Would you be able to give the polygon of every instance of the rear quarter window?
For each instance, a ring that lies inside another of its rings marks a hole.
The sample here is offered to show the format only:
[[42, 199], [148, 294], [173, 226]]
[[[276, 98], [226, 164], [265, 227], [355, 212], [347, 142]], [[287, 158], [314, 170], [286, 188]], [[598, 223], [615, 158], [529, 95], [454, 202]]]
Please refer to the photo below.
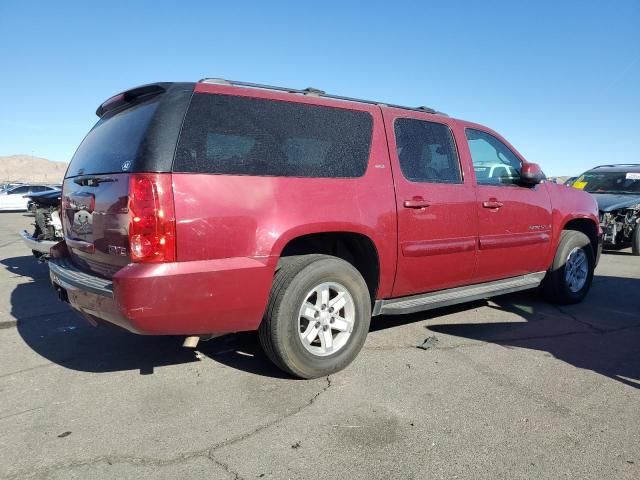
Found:
[[263, 176], [331, 177], [353, 178], [363, 176], [368, 164], [373, 122], [370, 113], [353, 110], [245, 97], [211, 94], [195, 94], [187, 113], [179, 140], [173, 170], [179, 172]]

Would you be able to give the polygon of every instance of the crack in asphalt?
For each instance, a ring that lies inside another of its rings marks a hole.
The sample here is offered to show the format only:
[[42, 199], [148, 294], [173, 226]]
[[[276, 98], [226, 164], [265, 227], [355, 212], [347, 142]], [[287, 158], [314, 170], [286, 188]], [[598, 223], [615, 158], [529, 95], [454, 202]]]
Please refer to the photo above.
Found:
[[327, 385], [313, 396], [308, 402], [295, 409], [295, 410], [258, 427], [246, 433], [238, 435], [210, 447], [210, 451], [213, 452], [225, 447], [229, 446], [242, 441], [264, 430], [280, 423], [288, 418], [292, 417], [314, 404], [316, 400], [332, 386], [332, 382], [329, 375], [325, 378]]
[[3, 420], [17, 416], [28, 413], [34, 411], [39, 410], [45, 408], [42, 406], [38, 406], [40, 407], [37, 407], [22, 411], [0, 417], [0, 421]]
[[208, 458], [209, 460], [221, 468], [226, 472], [233, 476], [234, 480], [243, 480], [239, 473], [231, 469], [229, 464], [217, 459], [212, 451], [209, 451]]
[[169, 459], [162, 459], [151, 457], [140, 457], [125, 455], [103, 455], [89, 459], [83, 460], [77, 460], [53, 465], [43, 469], [24, 472], [20, 472], [4, 477], [8, 480], [27, 478], [45, 478], [56, 472], [64, 470], [71, 470], [80, 467], [96, 465], [102, 463], [110, 465], [124, 463], [132, 465], [151, 466], [155, 466], [160, 467], [184, 463], [195, 458], [202, 458], [209, 459], [207, 455], [207, 449], [192, 452], [188, 452]]
[[45, 478], [58, 471], [67, 470], [104, 463], [111, 465], [115, 463], [127, 463], [132, 465], [155, 466], [159, 467], [184, 463], [195, 458], [204, 458], [233, 476], [234, 480], [242, 480], [240, 474], [234, 471], [229, 464], [216, 458], [215, 452], [223, 448], [243, 441], [265, 430], [278, 424], [308, 408], [314, 404], [318, 398], [332, 386], [331, 377], [325, 377], [326, 385], [312, 396], [309, 400], [293, 410], [271, 421], [257, 427], [249, 431], [213, 445], [204, 449], [184, 453], [174, 457], [165, 459], [153, 457], [140, 457], [125, 455], [103, 455], [89, 459], [66, 462], [52, 465], [43, 469], [18, 472], [3, 478], [10, 480], [28, 478]]
[[588, 322], [580, 319], [574, 314], [565, 310], [561, 306], [557, 305], [553, 305], [559, 312], [567, 316], [578, 323], [586, 326], [594, 331], [602, 333], [608, 330], [599, 328]]

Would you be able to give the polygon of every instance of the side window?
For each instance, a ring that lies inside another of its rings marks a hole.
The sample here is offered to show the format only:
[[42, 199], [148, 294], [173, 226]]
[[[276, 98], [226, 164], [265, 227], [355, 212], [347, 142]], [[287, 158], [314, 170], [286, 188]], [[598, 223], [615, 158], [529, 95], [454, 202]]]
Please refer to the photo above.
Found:
[[466, 135], [478, 184], [485, 185], [498, 185], [505, 184], [510, 185], [519, 184], [521, 167], [521, 162], [517, 156], [502, 142], [492, 135], [475, 129], [466, 129]]
[[211, 94], [195, 94], [189, 107], [179, 139], [173, 170], [177, 172], [191, 172], [234, 175], [315, 177], [328, 178], [353, 178], [363, 176], [368, 166], [373, 124], [373, 117], [367, 112], [347, 109], [246, 97]]
[[27, 186], [20, 186], [22, 187], [17, 187], [7, 193], [11, 194], [27, 194], [29, 191], [29, 187]]
[[458, 184], [462, 183], [462, 178], [459, 161], [454, 144], [452, 134], [448, 126], [437, 123], [407, 118], [400, 118], [395, 121], [394, 126], [399, 162], [403, 174], [408, 180], [416, 182], [441, 183], [447, 183]]

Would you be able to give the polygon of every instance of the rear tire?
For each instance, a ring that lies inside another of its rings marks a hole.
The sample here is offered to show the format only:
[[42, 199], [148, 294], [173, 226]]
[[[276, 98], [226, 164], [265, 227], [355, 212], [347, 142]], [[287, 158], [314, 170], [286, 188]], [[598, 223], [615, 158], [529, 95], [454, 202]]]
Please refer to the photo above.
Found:
[[640, 256], [640, 224], [637, 224], [633, 232], [632, 237], [632, 251], [633, 255], [638, 256]]
[[259, 338], [266, 355], [281, 369], [295, 376], [307, 379], [325, 376], [343, 369], [353, 361], [365, 342], [371, 318], [371, 300], [368, 288], [361, 274], [348, 262], [332, 256], [314, 254], [294, 257], [283, 262], [276, 273], [265, 315], [259, 329]]
[[569, 230], [565, 230], [561, 232], [561, 237], [553, 263], [543, 282], [543, 291], [546, 297], [551, 301], [558, 304], [571, 304], [580, 302], [587, 295], [592, 283], [595, 264], [595, 256], [592, 245], [588, 237], [582, 232]]

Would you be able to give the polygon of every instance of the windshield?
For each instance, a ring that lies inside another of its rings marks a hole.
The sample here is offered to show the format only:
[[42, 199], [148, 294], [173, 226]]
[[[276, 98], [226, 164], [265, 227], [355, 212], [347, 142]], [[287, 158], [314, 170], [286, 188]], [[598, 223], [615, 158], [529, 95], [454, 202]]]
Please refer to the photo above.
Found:
[[640, 193], [640, 172], [602, 172], [592, 171], [584, 174], [577, 179], [573, 184], [574, 188], [582, 189], [588, 192], [593, 193]]
[[137, 157], [139, 148], [143, 141], [145, 134], [159, 103], [152, 100], [132, 107], [113, 115], [99, 120], [80, 145], [73, 157], [66, 177], [90, 174], [116, 173], [126, 171], [132, 171]]

